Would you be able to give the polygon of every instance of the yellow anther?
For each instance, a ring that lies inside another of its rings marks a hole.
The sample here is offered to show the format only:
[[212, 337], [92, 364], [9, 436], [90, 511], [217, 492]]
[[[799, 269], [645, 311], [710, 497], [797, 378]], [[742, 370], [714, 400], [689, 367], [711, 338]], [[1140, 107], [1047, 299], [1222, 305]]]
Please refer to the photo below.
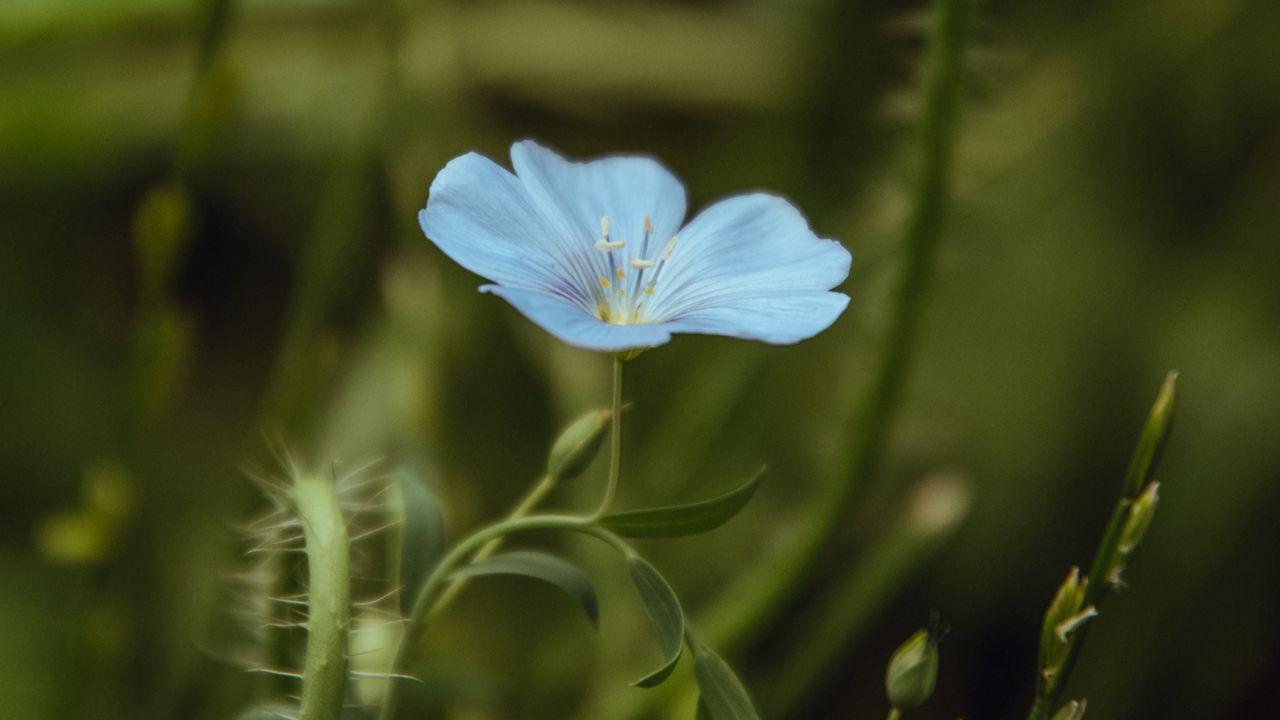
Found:
[[654, 290], [653, 286], [649, 286], [645, 288], [644, 293], [646, 296], [650, 296], [653, 294]]
[[602, 237], [607, 238], [609, 234], [610, 223], [608, 215], [603, 215], [600, 222], [601, 232]]
[[634, 258], [629, 261], [632, 268], [641, 269], [654, 267], [656, 264], [654, 261], [640, 258]]
[[602, 239], [597, 241], [596, 248], [601, 251], [606, 252], [623, 248], [625, 245], [625, 241], [609, 241]]
[[609, 279], [605, 277], [601, 277], [599, 280], [601, 286], [606, 289], [610, 287], [611, 283]]
[[650, 217], [647, 213], [644, 217], [644, 233], [648, 234], [653, 232], [653, 224]]
[[625, 297], [626, 292], [625, 289], [619, 288], [617, 291], [617, 295], [620, 297]]
[[623, 280], [625, 277], [625, 271], [621, 268], [616, 268], [616, 275], [619, 280]]

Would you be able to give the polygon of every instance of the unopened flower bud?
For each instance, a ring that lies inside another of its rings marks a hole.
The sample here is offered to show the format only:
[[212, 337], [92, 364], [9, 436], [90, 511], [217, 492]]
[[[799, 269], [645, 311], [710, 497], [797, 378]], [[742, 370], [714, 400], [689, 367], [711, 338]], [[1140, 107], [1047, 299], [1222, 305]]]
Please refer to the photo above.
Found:
[[584, 472], [594, 459], [600, 447], [612, 417], [612, 411], [605, 409], [591, 411], [581, 416], [570, 424], [560, 435], [552, 446], [548, 459], [547, 474], [555, 480], [562, 480], [574, 478]]
[[929, 699], [934, 689], [938, 671], [939, 656], [937, 647], [945, 631], [934, 616], [928, 627], [916, 632], [893, 653], [886, 672], [885, 685], [888, 698], [892, 707], [900, 709], [911, 709], [919, 706]]
[[1087, 704], [1085, 700], [1072, 700], [1066, 703], [1053, 715], [1052, 720], [1081, 720], [1084, 716]]

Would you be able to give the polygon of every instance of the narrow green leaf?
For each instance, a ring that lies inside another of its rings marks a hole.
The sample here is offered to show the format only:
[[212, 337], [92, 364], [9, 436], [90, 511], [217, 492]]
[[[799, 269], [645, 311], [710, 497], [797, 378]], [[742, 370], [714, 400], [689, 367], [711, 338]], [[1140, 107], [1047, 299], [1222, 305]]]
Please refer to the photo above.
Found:
[[653, 687], [663, 682], [670, 674], [678, 662], [682, 651], [685, 625], [684, 616], [677, 597], [666, 581], [649, 563], [636, 555], [627, 559], [631, 579], [639, 594], [663, 652], [664, 664], [658, 669], [634, 682], [633, 685], [640, 687]]
[[545, 553], [532, 551], [514, 551], [491, 557], [461, 568], [449, 577], [454, 580], [469, 577], [500, 575], [516, 575], [540, 580], [555, 586], [575, 601], [593, 624], [598, 625], [598, 599], [593, 587], [586, 575], [570, 562]]
[[731, 668], [717, 655], [707, 647], [699, 645], [694, 652], [694, 669], [696, 681], [701, 691], [700, 703], [704, 703], [709, 712], [708, 717], [712, 720], [760, 720], [758, 715], [744, 687]]
[[607, 515], [599, 521], [601, 525], [624, 537], [674, 537], [692, 535], [715, 529], [735, 516], [746, 506], [759, 485], [766, 468], [762, 467], [749, 481], [732, 491], [711, 499], [683, 505], [620, 512]]
[[399, 474], [404, 518], [400, 578], [401, 585], [400, 596], [401, 612], [408, 616], [420, 587], [442, 556], [445, 546], [445, 523], [442, 509], [436, 497], [418, 473], [403, 467]]

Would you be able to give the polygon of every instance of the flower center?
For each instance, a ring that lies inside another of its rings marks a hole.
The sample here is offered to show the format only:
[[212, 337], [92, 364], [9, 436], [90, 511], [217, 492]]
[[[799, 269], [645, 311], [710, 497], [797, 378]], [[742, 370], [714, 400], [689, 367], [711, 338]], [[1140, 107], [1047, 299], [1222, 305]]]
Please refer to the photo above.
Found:
[[[644, 215], [642, 239], [632, 253], [623, 253], [628, 244], [623, 240], [613, 240], [610, 234], [610, 218], [606, 215], [601, 218], [601, 236], [595, 247], [604, 257], [603, 270], [598, 279], [598, 287], [593, 289], [598, 317], [611, 324], [638, 324], [656, 321], [646, 314], [646, 305], [651, 300], [662, 271], [675, 248], [679, 235], [673, 235], [655, 258], [647, 257], [654, 226], [649, 215]], [[623, 255], [630, 255], [624, 263]]]

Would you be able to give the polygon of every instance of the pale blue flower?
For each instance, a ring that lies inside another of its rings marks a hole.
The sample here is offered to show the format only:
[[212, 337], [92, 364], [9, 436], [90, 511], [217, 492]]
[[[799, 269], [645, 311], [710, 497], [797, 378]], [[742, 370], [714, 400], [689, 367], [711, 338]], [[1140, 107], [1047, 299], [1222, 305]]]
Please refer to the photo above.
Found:
[[418, 216], [424, 232], [446, 254], [467, 269], [494, 282], [479, 289], [499, 295], [544, 329], [571, 345], [599, 351], [623, 351], [665, 344], [673, 333], [704, 333], [786, 344], [808, 338], [830, 326], [846, 307], [849, 297], [830, 290], [847, 278], [852, 257], [838, 242], [817, 238], [796, 208], [780, 197], [759, 192], [735, 196], [714, 203], [685, 225], [686, 199], [683, 186], [661, 163], [647, 157], [613, 156], [587, 162], [571, 162], [529, 140], [511, 146], [515, 174], [472, 152], [451, 160], [433, 181], [427, 206]]

